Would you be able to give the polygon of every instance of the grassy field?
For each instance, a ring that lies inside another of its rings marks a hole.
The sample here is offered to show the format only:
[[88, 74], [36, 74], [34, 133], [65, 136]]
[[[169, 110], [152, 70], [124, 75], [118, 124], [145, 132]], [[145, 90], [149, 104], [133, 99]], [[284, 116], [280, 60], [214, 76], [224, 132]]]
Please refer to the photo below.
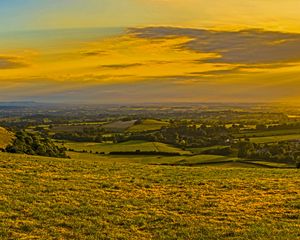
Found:
[[89, 154], [72, 153], [72, 159], [55, 159], [0, 153], [0, 239], [146, 239], [175, 239], [220, 240], [259, 240], [300, 239], [300, 176], [297, 170], [250, 168], [211, 167], [155, 166], [120, 157], [111, 158]]
[[258, 137], [250, 138], [250, 141], [256, 143], [269, 143], [282, 141], [295, 140], [300, 140], [300, 134], [293, 134], [291, 135], [284, 135], [274, 136], [262, 137]]
[[4, 148], [11, 143], [13, 136], [13, 134], [9, 132], [5, 129], [0, 127], [0, 149]]
[[208, 150], [209, 150], [223, 149], [229, 146], [225, 146], [217, 145], [215, 146], [210, 147], [194, 148], [188, 148], [188, 150], [195, 154], [200, 154]]
[[102, 125], [101, 124], [97, 125], [84, 125], [80, 124], [82, 125], [57, 125], [53, 127], [50, 131], [55, 133], [66, 132], [71, 132], [69, 133], [76, 132], [81, 132], [86, 128], [91, 127], [89, 126], [95, 127], [99, 127], [99, 129]]
[[239, 160], [238, 158], [227, 157], [214, 155], [197, 155], [193, 156], [186, 156], [179, 158], [175, 159], [172, 159], [168, 157], [161, 158], [159, 161], [159, 164], [166, 164], [180, 166], [195, 166], [204, 164], [208, 165], [214, 163], [222, 163]]
[[266, 167], [270, 166], [268, 167], [281, 168], [286, 168], [290, 167], [291, 168], [295, 168], [295, 164], [289, 163], [279, 163], [275, 162], [259, 161], [247, 161], [244, 163], [252, 163], [260, 165], [264, 165], [262, 166]]
[[235, 137], [264, 137], [273, 136], [290, 135], [300, 135], [300, 129], [287, 129], [283, 130], [258, 131], [245, 132], [237, 134], [234, 134]]
[[132, 120], [130, 121], [117, 121], [106, 124], [102, 126], [104, 129], [114, 132], [123, 132], [130, 128], [131, 127], [135, 124], [136, 120]]
[[64, 146], [69, 149], [73, 149], [77, 151], [83, 151], [83, 150], [95, 152], [103, 152], [107, 153], [117, 151], [125, 152], [127, 151], [131, 151], [133, 152], [137, 150], [144, 151], [170, 152], [174, 152], [184, 154], [190, 154], [190, 152], [189, 151], [185, 151], [179, 148], [173, 147], [173, 146], [162, 143], [156, 142], [134, 141], [126, 141], [128, 142], [112, 144], [114, 143], [97, 143], [87, 142], [83, 143], [75, 142], [65, 142]]
[[147, 120], [143, 120], [140, 124], [134, 125], [128, 129], [128, 132], [138, 132], [149, 131], [158, 130], [165, 126], [168, 126], [169, 124], [168, 122], [156, 120], [150, 119], [145, 119]]

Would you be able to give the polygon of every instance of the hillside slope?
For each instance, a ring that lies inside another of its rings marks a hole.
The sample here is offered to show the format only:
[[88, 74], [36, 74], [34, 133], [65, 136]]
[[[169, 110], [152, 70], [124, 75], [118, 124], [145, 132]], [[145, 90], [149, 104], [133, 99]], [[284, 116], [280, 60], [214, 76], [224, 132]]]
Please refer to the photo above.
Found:
[[0, 153], [0, 239], [139, 239], [179, 239], [234, 240], [258, 239], [262, 240], [299, 239], [300, 231], [299, 173], [295, 170], [230, 168], [154, 166], [130, 162], [123, 158], [116, 158], [87, 154], [74, 154], [71, 159], [59, 159], [4, 153]]
[[12, 133], [8, 131], [4, 128], [0, 127], [0, 149], [4, 149], [6, 146], [10, 144], [14, 136], [13, 133]]

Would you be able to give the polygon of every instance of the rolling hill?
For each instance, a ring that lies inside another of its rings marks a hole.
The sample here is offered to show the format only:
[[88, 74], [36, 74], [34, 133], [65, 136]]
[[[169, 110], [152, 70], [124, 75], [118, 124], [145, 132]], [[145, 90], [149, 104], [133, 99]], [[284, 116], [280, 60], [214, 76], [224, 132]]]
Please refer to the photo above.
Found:
[[6, 146], [10, 144], [14, 136], [13, 133], [12, 133], [8, 131], [4, 128], [0, 127], [0, 149], [4, 149]]
[[0, 193], [0, 239], [142, 239], [205, 239], [210, 240], [247, 239], [298, 239], [300, 234], [299, 217], [299, 174], [296, 170], [253, 168], [221, 168], [212, 166], [198, 167], [170, 166], [153, 166], [121, 157], [110, 158], [106, 156], [73, 153], [71, 159], [61, 159], [4, 153], [0, 153], [0, 174], [1, 178]]

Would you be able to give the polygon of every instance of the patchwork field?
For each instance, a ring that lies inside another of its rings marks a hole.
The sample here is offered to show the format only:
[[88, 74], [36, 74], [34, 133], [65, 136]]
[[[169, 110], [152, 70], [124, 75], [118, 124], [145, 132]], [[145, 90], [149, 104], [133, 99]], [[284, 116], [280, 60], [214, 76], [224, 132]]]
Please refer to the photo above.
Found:
[[[0, 239], [172, 239], [192, 239], [219, 240], [296, 239], [300, 239], [300, 178], [299, 171], [293, 169], [231, 168], [229, 164], [224, 167], [195, 167], [150, 165], [137, 158], [111, 157], [88, 154], [71, 153], [72, 159], [57, 159], [0, 153]], [[154, 156], [148, 158], [154, 160]]]

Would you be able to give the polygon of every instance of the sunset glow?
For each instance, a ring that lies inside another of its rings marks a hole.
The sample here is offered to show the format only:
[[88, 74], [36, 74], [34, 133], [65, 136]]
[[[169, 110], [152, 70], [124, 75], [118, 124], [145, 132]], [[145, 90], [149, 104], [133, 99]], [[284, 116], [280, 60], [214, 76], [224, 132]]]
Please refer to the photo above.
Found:
[[13, 0], [0, 3], [0, 37], [0, 101], [27, 100], [76, 102], [76, 101], [105, 103], [114, 102], [165, 102], [218, 101], [232, 102], [278, 101], [299, 102], [300, 72], [300, 16], [298, 12], [300, 4], [297, 0], [280, 1], [258, 0], [237, 1], [203, 0], [126, 0], [122, 1], [110, 0], [101, 0], [25, 1]]

